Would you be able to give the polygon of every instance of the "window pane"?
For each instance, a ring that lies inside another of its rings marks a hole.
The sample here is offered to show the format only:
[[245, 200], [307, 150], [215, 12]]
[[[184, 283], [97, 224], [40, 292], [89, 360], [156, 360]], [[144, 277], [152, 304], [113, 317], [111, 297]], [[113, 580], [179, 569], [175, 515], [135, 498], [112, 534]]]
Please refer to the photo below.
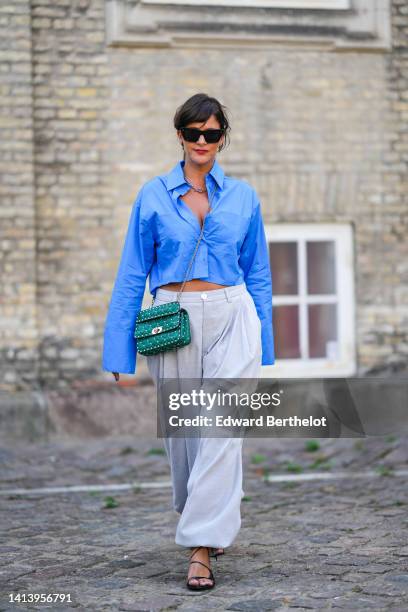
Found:
[[276, 357], [281, 359], [300, 358], [299, 323], [299, 307], [296, 305], [282, 305], [273, 307], [273, 324], [275, 339], [275, 345]]
[[306, 245], [307, 255], [307, 290], [308, 294], [334, 294], [336, 285], [335, 270], [335, 245], [334, 241], [308, 241]]
[[297, 242], [274, 242], [270, 244], [270, 262], [272, 274], [273, 288], [274, 295], [297, 295], [298, 291], [297, 247]]
[[309, 340], [309, 354], [310, 358], [326, 358], [335, 359], [340, 357], [336, 354], [338, 349], [336, 328], [337, 324], [337, 304], [315, 304], [308, 306]]

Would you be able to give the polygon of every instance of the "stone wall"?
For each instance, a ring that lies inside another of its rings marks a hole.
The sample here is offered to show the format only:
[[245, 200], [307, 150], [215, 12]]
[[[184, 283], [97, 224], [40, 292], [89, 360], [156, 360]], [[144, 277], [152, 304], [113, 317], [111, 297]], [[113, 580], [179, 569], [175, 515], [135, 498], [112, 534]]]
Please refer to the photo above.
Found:
[[33, 90], [32, 71], [33, 64], [30, 7], [30, 0], [15, 0], [0, 5], [0, 262], [1, 278], [0, 321], [0, 384], [7, 388], [29, 388], [37, 383], [39, 371], [38, 347], [39, 337], [36, 294], [37, 288], [37, 264], [34, 159]]
[[[232, 124], [231, 145], [217, 158], [228, 174], [248, 179], [261, 194], [265, 222], [350, 222], [354, 225], [356, 271], [358, 373], [386, 363], [407, 360], [407, 229], [408, 2], [392, 0], [392, 50], [333, 50], [296, 44], [179, 46], [107, 46], [105, 30], [105, 3], [101, 0], [19, 0], [0, 7], [1, 73], [0, 93], [1, 253], [3, 299], [0, 304], [1, 389], [60, 387], [91, 379], [111, 379], [111, 375], [101, 372], [102, 333], [106, 312], [132, 202], [142, 183], [158, 173], [168, 171], [182, 155], [171, 123], [175, 108], [198, 90], [217, 96], [230, 109]], [[139, 358], [137, 375], [146, 372], [145, 359]], [[151, 301], [146, 289], [145, 306]]]

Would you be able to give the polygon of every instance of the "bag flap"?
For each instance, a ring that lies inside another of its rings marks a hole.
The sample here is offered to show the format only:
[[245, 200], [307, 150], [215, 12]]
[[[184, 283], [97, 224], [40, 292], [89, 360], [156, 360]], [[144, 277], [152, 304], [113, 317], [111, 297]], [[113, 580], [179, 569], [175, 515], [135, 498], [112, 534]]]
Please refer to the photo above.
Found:
[[151, 319], [137, 323], [134, 336], [136, 339], [150, 337], [154, 337], [162, 333], [173, 330], [180, 326], [180, 318], [181, 316], [180, 311], [176, 312], [176, 313]]
[[166, 315], [173, 314], [179, 312], [180, 308], [180, 302], [169, 302], [163, 304], [140, 310], [137, 317], [136, 322], [146, 321], [152, 319]]

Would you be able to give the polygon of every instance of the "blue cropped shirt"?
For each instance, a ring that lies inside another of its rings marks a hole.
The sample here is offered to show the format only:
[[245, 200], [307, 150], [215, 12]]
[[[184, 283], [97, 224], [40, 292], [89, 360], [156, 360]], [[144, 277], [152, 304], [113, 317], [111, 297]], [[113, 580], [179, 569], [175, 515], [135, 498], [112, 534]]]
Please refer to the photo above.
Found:
[[[142, 186], [133, 204], [121, 257], [108, 309], [104, 330], [102, 368], [107, 371], [134, 374], [136, 370], [137, 344], [134, 333], [137, 316], [141, 308], [147, 278], [149, 275], [149, 292], [155, 297], [157, 288], [168, 283], [183, 281], [201, 230], [199, 218], [180, 197], [190, 189], [184, 178], [183, 168], [185, 162], [181, 159], [169, 173], [152, 178]], [[262, 327], [262, 365], [270, 365], [275, 362], [272, 317], [272, 280], [269, 259], [269, 253], [263, 223], [260, 203], [255, 190], [244, 180], [226, 176], [216, 159], [205, 180], [209, 195], [216, 186], [212, 203], [211, 212], [207, 213], [204, 224], [204, 232], [187, 280], [199, 279], [223, 285], [237, 285], [244, 282], [253, 299]]]

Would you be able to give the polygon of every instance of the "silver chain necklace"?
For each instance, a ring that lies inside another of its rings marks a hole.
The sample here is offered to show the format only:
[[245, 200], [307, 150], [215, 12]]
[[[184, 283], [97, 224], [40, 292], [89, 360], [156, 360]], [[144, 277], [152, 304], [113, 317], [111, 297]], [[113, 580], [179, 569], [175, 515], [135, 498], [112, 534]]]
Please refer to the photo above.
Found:
[[195, 187], [187, 178], [184, 174], [184, 176], [185, 180], [190, 187], [195, 191], [201, 193], [203, 193], [207, 191], [207, 189], [206, 187], [202, 188]]

